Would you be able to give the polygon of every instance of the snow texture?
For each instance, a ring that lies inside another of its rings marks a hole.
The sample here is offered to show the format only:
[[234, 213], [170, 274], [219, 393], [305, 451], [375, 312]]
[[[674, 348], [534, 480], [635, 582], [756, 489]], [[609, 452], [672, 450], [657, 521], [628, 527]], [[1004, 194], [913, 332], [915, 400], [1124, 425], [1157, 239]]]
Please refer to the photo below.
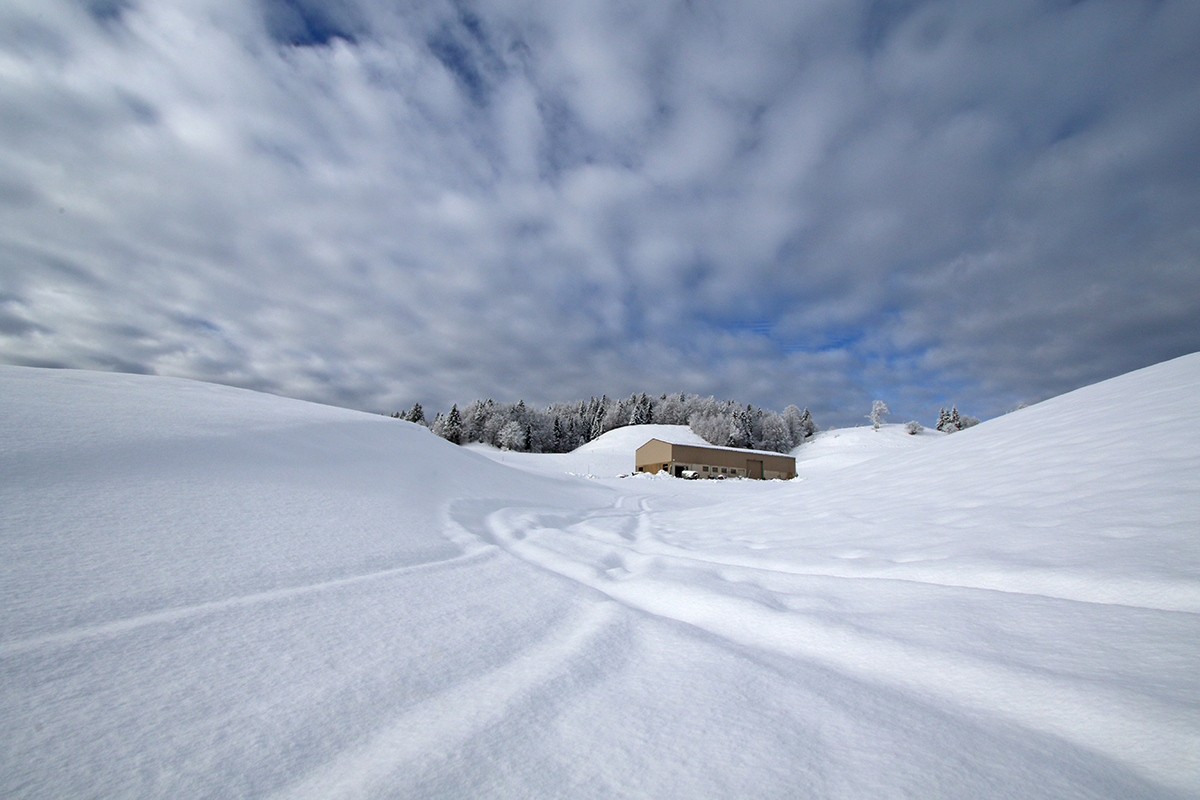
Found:
[[678, 439], [687, 430], [665, 425], [616, 429], [570, 455], [533, 455], [453, 446], [411, 423], [212, 385], [154, 377], [0, 367], [0, 719], [0, 797], [712, 798], [1188, 798], [1200, 793], [1200, 354], [1100, 383], [958, 433], [909, 435], [898, 425], [825, 432], [799, 449], [797, 481], [687, 481], [629, 474], [635, 448], [651, 437]]

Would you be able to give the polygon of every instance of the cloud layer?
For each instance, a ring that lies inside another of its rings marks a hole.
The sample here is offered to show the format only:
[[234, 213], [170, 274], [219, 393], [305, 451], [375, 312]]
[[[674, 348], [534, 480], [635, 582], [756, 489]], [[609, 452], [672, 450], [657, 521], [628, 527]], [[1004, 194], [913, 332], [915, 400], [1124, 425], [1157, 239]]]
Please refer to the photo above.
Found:
[[489, 397], [535, 403], [644, 390], [713, 393], [774, 407], [811, 405], [819, 423], [853, 424], [879, 396], [900, 416], [929, 419], [944, 402], [983, 417], [1200, 347], [1200, 5], [1193, 2], [754, 2], [377, 2], [373, 0], [172, 0], [13, 0], [0, 9], [0, 361], [182, 375], [376, 411]]

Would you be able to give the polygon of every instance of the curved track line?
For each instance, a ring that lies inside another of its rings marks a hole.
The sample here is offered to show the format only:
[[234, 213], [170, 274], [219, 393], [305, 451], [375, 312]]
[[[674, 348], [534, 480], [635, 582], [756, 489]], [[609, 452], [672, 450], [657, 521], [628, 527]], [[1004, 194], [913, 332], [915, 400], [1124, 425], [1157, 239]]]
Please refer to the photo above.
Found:
[[272, 796], [281, 800], [288, 798], [319, 798], [323, 800], [365, 797], [405, 765], [451, 748], [504, 717], [512, 705], [554, 676], [566, 670], [572, 658], [587, 651], [589, 643], [615, 618], [617, 606], [612, 602], [590, 601], [587, 610], [560, 628], [565, 634], [554, 633], [528, 651], [499, 668], [454, 687], [417, 705], [361, 746], [343, 753], [299, 782]]
[[[660, 557], [706, 565], [735, 568], [788, 576], [890, 581], [1048, 598], [1056, 600], [1193, 614], [1200, 614], [1200, 587], [1190, 583], [1178, 583], [1165, 588], [1162, 581], [1068, 575], [1051, 569], [989, 572], [966, 565], [955, 568], [952, 574], [936, 566], [901, 565], [870, 570], [840, 568], [835, 565], [791, 564], [768, 556], [704, 555], [669, 544], [651, 534], [653, 523], [643, 501], [636, 525], [635, 540], [619, 532], [608, 532], [599, 522], [619, 515], [610, 513], [588, 514], [570, 526], [557, 529], [567, 535], [581, 533], [584, 539], [604, 547], [622, 549], [637, 559]], [[557, 528], [552, 523], [541, 526], [549, 531]]]
[[488, 549], [469, 552], [447, 559], [395, 568], [305, 585], [272, 590], [186, 606], [170, 608], [151, 613], [90, 626], [72, 628], [52, 634], [0, 643], [0, 657], [16, 655], [46, 647], [66, 646], [88, 639], [114, 636], [151, 625], [166, 624], [193, 617], [272, 602], [277, 602], [354, 585], [382, 580], [403, 574], [462, 565], [491, 557], [496, 551]]

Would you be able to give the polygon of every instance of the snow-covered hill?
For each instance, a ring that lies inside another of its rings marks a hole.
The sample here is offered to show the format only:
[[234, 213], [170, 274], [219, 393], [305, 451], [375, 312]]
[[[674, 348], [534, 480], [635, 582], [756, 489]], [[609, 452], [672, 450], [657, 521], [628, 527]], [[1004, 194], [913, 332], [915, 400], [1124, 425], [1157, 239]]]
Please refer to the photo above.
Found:
[[908, 436], [895, 428], [837, 431], [799, 449], [801, 480], [704, 482], [580, 477], [625, 474], [648, 430], [621, 429], [563, 457], [470, 452], [404, 422], [222, 387], [151, 377], [0, 367], [0, 720], [0, 795], [7, 797], [667, 797], [1180, 798], [1200, 795], [1200, 409], [1200, 355], [1193, 355], [1075, 392], [953, 435]]
[[909, 434], [902, 424], [884, 424], [877, 430], [870, 426], [835, 429], [820, 432], [793, 451], [797, 461], [797, 476], [803, 478], [815, 476], [832, 470], [855, 466], [878, 457], [893, 455], [899, 450], [924, 447], [948, 435], [934, 429], [926, 429], [917, 434]]

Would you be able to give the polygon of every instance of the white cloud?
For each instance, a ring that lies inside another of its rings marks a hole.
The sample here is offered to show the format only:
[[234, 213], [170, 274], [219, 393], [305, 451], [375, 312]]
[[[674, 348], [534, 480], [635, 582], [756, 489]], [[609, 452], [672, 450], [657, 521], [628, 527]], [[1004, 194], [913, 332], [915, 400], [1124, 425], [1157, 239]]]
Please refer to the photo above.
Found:
[[1200, 20], [1191, 4], [794, 4], [431, 3], [420, 7], [268, 0], [261, 5], [221, 0], [114, 5], [98, 16], [73, 1], [10, 2], [0, 13], [0, 199], [0, 360], [188, 375], [376, 410], [493, 396], [537, 402], [635, 390], [716, 392], [778, 407], [795, 401], [849, 422], [876, 395], [907, 417], [951, 401], [983, 415], [1200, 346], [1187, 321], [1200, 311], [1194, 221], [1200, 208], [1200, 59], [1193, 47]]

